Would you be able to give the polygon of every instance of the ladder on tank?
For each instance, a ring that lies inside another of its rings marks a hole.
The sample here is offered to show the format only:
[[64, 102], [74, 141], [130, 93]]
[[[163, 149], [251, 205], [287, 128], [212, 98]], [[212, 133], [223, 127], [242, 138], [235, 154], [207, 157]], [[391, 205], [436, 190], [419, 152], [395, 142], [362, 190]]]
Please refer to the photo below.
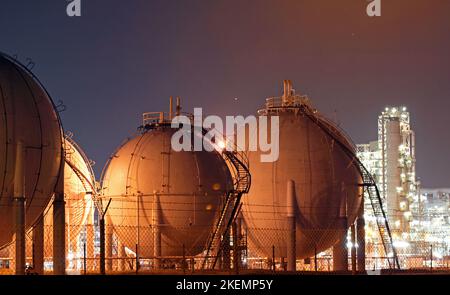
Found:
[[228, 234], [231, 226], [236, 216], [236, 214], [241, 202], [242, 195], [249, 192], [251, 181], [251, 176], [248, 167], [248, 160], [243, 152], [228, 151], [224, 150], [221, 154], [231, 171], [233, 179], [233, 190], [228, 192], [213, 230], [206, 244], [205, 256], [202, 265], [202, 269], [214, 269], [224, 245], [222, 238]]
[[[365, 189], [366, 195], [369, 198], [374, 215], [376, 219], [377, 225], [384, 249], [387, 257], [389, 268], [400, 269], [400, 266], [397, 253], [394, 246], [391, 232], [381, 198], [378, 188], [374, 179], [352, 150], [340, 140], [336, 135], [336, 131], [340, 131], [331, 124], [318, 116], [316, 112], [306, 105], [302, 105], [303, 114], [304, 114], [328, 135], [341, 147], [344, 152], [357, 167], [363, 179], [363, 183], [360, 185]], [[389, 257], [390, 253], [392, 256], [392, 262]], [[331, 130], [335, 128], [334, 132]]]

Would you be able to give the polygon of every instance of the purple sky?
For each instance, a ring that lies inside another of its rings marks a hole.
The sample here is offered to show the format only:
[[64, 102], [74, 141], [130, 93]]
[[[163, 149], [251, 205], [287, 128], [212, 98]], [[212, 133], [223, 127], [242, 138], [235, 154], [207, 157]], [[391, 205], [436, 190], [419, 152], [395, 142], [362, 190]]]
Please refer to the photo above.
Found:
[[166, 110], [168, 96], [182, 96], [185, 110], [192, 111], [193, 106], [202, 106], [205, 113], [222, 115], [253, 114], [266, 97], [280, 94], [281, 80], [291, 78], [297, 91], [308, 94], [317, 108], [332, 119], [336, 117], [357, 144], [376, 139], [377, 115], [388, 105], [406, 105], [410, 110], [417, 141], [417, 172], [425, 187], [450, 186], [450, 158], [448, 151], [450, 144], [450, 26], [450, 0], [382, 0], [382, 17], [370, 18], [365, 14], [366, 0], [235, 0], [174, 1], [168, 0], [82, 0], [82, 18], [68, 18], [65, 13], [66, 0], [1, 0], [0, 5], [0, 51], [18, 55], [21, 60], [31, 57], [37, 63], [33, 70], [45, 85], [55, 101], [62, 99], [68, 108], [62, 115], [64, 128], [75, 133], [74, 137], [96, 163], [97, 177], [107, 158], [122, 141], [136, 130], [142, 112]]

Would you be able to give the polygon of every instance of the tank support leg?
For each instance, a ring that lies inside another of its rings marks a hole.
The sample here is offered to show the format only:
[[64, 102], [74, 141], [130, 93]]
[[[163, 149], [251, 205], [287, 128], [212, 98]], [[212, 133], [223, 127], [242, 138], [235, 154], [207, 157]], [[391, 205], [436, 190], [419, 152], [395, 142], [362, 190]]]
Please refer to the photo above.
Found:
[[44, 274], [44, 216], [41, 214], [38, 221], [33, 229], [32, 240], [33, 238], [33, 262], [34, 272], [40, 275]]
[[338, 222], [338, 226], [337, 230], [343, 231], [343, 234], [341, 238], [333, 247], [333, 271], [348, 271], [348, 259], [347, 236], [347, 230], [348, 226], [346, 217], [341, 217]]
[[154, 268], [156, 269], [160, 269], [161, 267], [160, 263], [161, 251], [161, 233], [160, 222], [161, 224], [160, 211], [159, 198], [156, 194], [154, 197], [153, 222], [154, 248]]
[[55, 199], [53, 203], [53, 274], [58, 275], [65, 275], [65, 210], [64, 193], [55, 193]]
[[358, 271], [360, 272], [364, 272], [365, 270], [365, 221], [363, 215], [357, 219], [357, 232], [358, 250], [357, 257]]
[[287, 239], [287, 271], [296, 271], [296, 232], [295, 209], [296, 198], [295, 193], [295, 184], [293, 180], [289, 180], [287, 184], [287, 222], [288, 226]]
[[24, 207], [25, 202], [24, 198], [19, 198], [15, 197], [14, 200], [15, 224], [15, 271], [16, 275], [23, 275], [25, 272], [25, 212], [25, 205]]
[[355, 274], [357, 270], [356, 268], [357, 266], [357, 261], [356, 254], [357, 256], [356, 235], [356, 226], [354, 222], [351, 227], [351, 259], [352, 273]]
[[14, 219], [15, 245], [15, 275], [23, 275], [25, 272], [25, 259], [26, 251], [25, 228], [25, 203], [24, 186], [25, 182], [24, 165], [24, 150], [22, 142], [18, 141], [16, 148], [16, 156], [14, 178], [14, 193], [13, 197]]

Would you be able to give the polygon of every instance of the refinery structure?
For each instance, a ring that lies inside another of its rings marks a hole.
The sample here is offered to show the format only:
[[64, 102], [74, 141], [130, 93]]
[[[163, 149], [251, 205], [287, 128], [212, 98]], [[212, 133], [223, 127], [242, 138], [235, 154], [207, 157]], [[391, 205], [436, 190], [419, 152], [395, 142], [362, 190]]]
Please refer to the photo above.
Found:
[[231, 150], [223, 149], [221, 142], [207, 138], [208, 131], [188, 121], [187, 136], [200, 138], [211, 147], [210, 151], [173, 151], [171, 144], [173, 134], [182, 129], [172, 127], [172, 119], [183, 114], [180, 98], [170, 99], [168, 111], [144, 113], [138, 131], [121, 143], [111, 155], [100, 177], [96, 180], [91, 161], [70, 133], [64, 131], [57, 107], [39, 80], [14, 58], [0, 54], [0, 273], [11, 274], [35, 273], [39, 274], [186, 273], [232, 273], [316, 271], [363, 273], [367, 270], [427, 267], [434, 260], [423, 243], [429, 240], [436, 242], [434, 251], [440, 255], [441, 266], [448, 252], [448, 235], [428, 232], [437, 223], [448, 230], [448, 191], [429, 191], [421, 195], [415, 172], [414, 134], [410, 127], [409, 114], [405, 108], [388, 108], [378, 117], [379, 137], [377, 142], [356, 146], [346, 133], [316, 110], [308, 97], [297, 93], [289, 80], [283, 81], [282, 96], [268, 98], [257, 114], [279, 122], [279, 159], [274, 162], [260, 162], [261, 152], [235, 146]]
[[[411, 127], [411, 121], [410, 114], [405, 106], [398, 107], [388, 107], [378, 116], [378, 140], [365, 144], [357, 144], [357, 154], [359, 158], [376, 180], [391, 229], [393, 238], [393, 242], [401, 259], [401, 267], [406, 268], [419, 268], [423, 266], [432, 266], [433, 260], [435, 266], [447, 267], [449, 262], [450, 233], [449, 228], [450, 224], [449, 215], [450, 205], [448, 195], [448, 189], [439, 189], [431, 190], [421, 188], [420, 182], [416, 174], [415, 134]], [[377, 244], [377, 235], [371, 236], [376, 230], [376, 218], [370, 210], [366, 210], [365, 217], [367, 228], [366, 240], [370, 243]], [[377, 252], [368, 253], [368, 256], [377, 257]], [[366, 201], [366, 209], [371, 205]]]
[[[374, 177], [378, 185], [390, 223], [394, 232], [394, 239], [399, 240], [405, 240], [409, 239], [410, 224], [412, 220], [412, 212], [414, 204], [414, 199], [419, 193], [419, 184], [416, 179], [415, 168], [415, 154], [414, 133], [411, 129], [410, 124], [410, 117], [409, 113], [405, 107], [393, 107], [384, 109], [378, 119], [378, 140], [365, 144], [361, 144], [357, 146], [358, 156]], [[370, 216], [370, 210], [367, 214]]]

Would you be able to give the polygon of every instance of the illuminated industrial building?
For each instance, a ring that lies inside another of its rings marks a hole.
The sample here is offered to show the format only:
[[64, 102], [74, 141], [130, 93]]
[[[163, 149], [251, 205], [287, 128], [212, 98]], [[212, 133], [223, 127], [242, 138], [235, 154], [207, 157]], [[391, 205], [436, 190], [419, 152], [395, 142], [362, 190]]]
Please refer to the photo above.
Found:
[[[416, 207], [418, 209], [413, 211], [413, 220], [411, 224], [411, 246], [413, 252], [420, 253], [425, 251], [432, 252], [435, 266], [448, 267], [450, 260], [450, 188], [444, 188], [442, 189], [421, 189], [421, 193], [417, 198]], [[426, 265], [430, 265], [429, 261]]]
[[[393, 234], [394, 244], [401, 259], [403, 268], [422, 267], [430, 267], [434, 259], [434, 266], [445, 266], [449, 259], [450, 232], [449, 203], [450, 189], [421, 189], [416, 176], [415, 161], [415, 142], [414, 133], [411, 128], [410, 115], [405, 107], [393, 107], [384, 109], [378, 119], [378, 140], [365, 144], [357, 144], [357, 155], [376, 180]], [[368, 244], [377, 242], [377, 237], [370, 234], [376, 231], [375, 218], [371, 210], [365, 209], [366, 228]], [[370, 209], [370, 204], [366, 200], [365, 207]], [[377, 256], [376, 252], [367, 255]]]
[[[378, 140], [365, 144], [357, 145], [357, 154], [360, 159], [374, 177], [378, 185], [384, 204], [388, 219], [394, 234], [394, 240], [409, 240], [410, 225], [411, 225], [414, 207], [414, 200], [419, 191], [419, 183], [416, 178], [415, 167], [415, 140], [414, 133], [410, 125], [410, 114], [405, 107], [386, 108], [378, 117]], [[373, 217], [370, 210], [366, 210], [366, 218], [369, 222]]]

